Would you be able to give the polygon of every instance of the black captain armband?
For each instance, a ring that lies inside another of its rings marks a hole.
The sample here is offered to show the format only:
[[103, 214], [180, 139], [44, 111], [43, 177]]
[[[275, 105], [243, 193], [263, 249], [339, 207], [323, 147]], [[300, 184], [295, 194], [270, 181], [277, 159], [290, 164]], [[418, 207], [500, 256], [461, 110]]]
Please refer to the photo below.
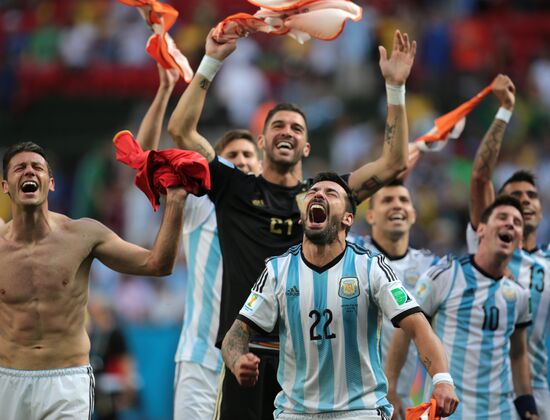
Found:
[[527, 416], [528, 414], [533, 415], [538, 415], [536, 403], [533, 395], [528, 394], [517, 397], [514, 401], [514, 404], [521, 420], [532, 418]]

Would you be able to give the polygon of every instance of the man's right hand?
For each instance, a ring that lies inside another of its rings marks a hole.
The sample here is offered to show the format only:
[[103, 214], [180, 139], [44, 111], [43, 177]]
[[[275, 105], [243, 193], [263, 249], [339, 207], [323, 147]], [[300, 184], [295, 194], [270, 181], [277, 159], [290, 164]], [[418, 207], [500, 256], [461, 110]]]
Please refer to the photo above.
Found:
[[400, 397], [395, 390], [388, 390], [387, 399], [392, 405], [394, 409], [392, 417], [392, 420], [406, 420], [406, 414]]
[[214, 40], [212, 36], [214, 29], [211, 29], [207, 37], [206, 41], [205, 50], [205, 54], [210, 57], [214, 58], [220, 61], [222, 61], [233, 52], [236, 48], [236, 40], [231, 40], [224, 43], [219, 43]]
[[514, 107], [515, 101], [515, 87], [512, 81], [507, 75], [499, 74], [494, 80], [492, 86], [492, 91], [500, 102], [500, 106], [511, 111]]
[[240, 356], [236, 361], [233, 366], [231, 370], [235, 376], [239, 384], [243, 386], [254, 386], [258, 380], [259, 372], [259, 367], [260, 359], [255, 355], [251, 353], [247, 353]]
[[435, 399], [437, 407], [436, 416], [447, 417], [451, 415], [456, 409], [458, 405], [459, 401], [456, 395], [454, 387], [452, 384], [444, 382], [438, 382], [434, 387], [431, 398]]

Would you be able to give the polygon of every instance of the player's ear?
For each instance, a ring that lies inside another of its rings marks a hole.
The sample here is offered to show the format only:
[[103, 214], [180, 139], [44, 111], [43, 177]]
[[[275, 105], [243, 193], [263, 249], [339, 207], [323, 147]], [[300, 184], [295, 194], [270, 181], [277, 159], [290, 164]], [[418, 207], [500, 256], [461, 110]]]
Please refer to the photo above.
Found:
[[51, 177], [49, 183], [49, 191], [55, 191], [55, 182], [53, 177]]
[[[373, 225], [374, 223], [374, 213], [373, 209], [369, 207], [366, 212], [365, 215], [365, 219], [366, 221], [369, 225]], [[371, 199], [372, 201], [372, 198]]]
[[478, 238], [481, 240], [484, 235], [485, 235], [486, 227], [487, 225], [484, 223], [479, 223], [477, 228], [476, 231]]
[[309, 142], [304, 146], [303, 152], [303, 156], [306, 157], [308, 157], [310, 153], [311, 149], [311, 146]]
[[259, 149], [261, 150], [265, 150], [265, 136], [262, 134], [260, 134], [257, 139], [257, 144]]
[[349, 212], [345, 212], [342, 219], [342, 223], [346, 228], [350, 228], [352, 225], [354, 220], [354, 216], [353, 213]]

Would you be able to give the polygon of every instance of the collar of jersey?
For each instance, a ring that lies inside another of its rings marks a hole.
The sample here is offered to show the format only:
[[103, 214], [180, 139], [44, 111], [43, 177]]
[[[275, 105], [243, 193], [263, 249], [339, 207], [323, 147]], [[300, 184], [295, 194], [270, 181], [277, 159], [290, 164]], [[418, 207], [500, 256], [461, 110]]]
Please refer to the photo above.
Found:
[[300, 253], [302, 261], [311, 269], [317, 272], [317, 273], [321, 273], [329, 269], [337, 264], [343, 257], [346, 251], [347, 247], [347, 244], [346, 246], [342, 252], [336, 257], [331, 261], [325, 265], [321, 267], [319, 267], [309, 262], [308, 262], [303, 253], [303, 249], [304, 248], [300, 247]]
[[407, 249], [404, 254], [403, 254], [399, 256], [390, 256], [374, 239], [371, 234], [371, 241], [374, 246], [389, 260], [392, 261], [400, 260], [406, 257], [409, 251], [409, 247], [407, 247]]
[[495, 277], [491, 275], [485, 271], [475, 263], [474, 254], [471, 254], [470, 257], [471, 264], [473, 265], [475, 269], [485, 276], [496, 281], [502, 280], [501, 279], [505, 276]]

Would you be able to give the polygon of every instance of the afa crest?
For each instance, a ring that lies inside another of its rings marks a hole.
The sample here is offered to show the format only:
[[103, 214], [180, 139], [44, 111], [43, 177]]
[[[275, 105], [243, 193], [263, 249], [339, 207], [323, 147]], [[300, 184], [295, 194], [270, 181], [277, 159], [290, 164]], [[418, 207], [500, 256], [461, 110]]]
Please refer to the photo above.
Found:
[[408, 270], [408, 271], [404, 273], [404, 282], [412, 288], [414, 288], [420, 275], [419, 271], [413, 270]]
[[338, 295], [343, 298], [348, 299], [352, 299], [357, 297], [360, 293], [359, 283], [357, 278], [353, 277], [340, 278]]
[[507, 302], [513, 302], [517, 300], [516, 292], [513, 286], [507, 282], [506, 281], [502, 283], [502, 294], [504, 298]]

